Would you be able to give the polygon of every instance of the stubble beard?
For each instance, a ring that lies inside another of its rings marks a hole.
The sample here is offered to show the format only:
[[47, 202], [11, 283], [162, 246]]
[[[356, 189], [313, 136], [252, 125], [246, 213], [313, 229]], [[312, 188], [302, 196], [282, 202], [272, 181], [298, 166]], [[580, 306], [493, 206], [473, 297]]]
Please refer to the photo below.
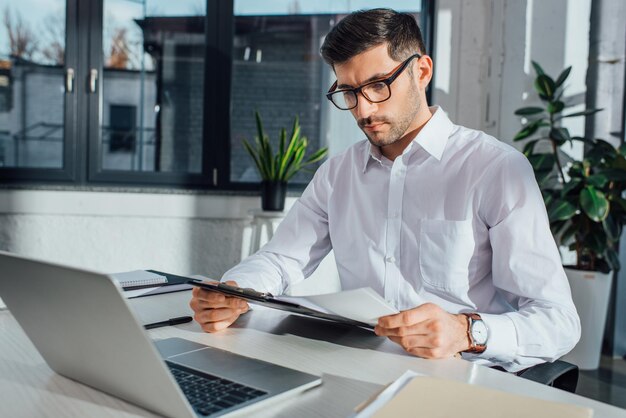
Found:
[[[372, 117], [361, 119], [357, 122], [359, 126], [365, 134], [369, 142], [373, 145], [380, 147], [390, 145], [398, 141], [404, 136], [416, 117], [421, 105], [417, 87], [412, 81], [410, 98], [408, 101], [409, 109], [401, 115], [395, 121], [384, 116], [378, 117]], [[364, 130], [364, 126], [368, 125], [374, 123], [387, 123], [390, 127], [388, 132], [378, 134], [369, 134]]]

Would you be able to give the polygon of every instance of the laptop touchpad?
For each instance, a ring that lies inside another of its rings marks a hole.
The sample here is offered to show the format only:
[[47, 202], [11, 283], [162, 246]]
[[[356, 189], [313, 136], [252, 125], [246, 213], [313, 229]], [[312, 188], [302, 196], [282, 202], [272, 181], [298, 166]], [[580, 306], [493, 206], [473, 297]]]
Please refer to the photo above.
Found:
[[226, 378], [236, 379], [268, 367], [272, 367], [272, 365], [259, 360], [252, 359], [239, 355], [218, 349], [205, 346], [201, 346], [201, 349], [177, 355], [169, 356], [166, 360], [211, 374]]

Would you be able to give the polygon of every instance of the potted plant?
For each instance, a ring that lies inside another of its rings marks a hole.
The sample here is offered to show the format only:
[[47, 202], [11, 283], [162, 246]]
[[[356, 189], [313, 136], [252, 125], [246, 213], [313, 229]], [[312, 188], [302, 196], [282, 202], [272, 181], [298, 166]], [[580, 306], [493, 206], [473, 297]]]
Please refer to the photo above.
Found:
[[279, 136], [277, 153], [273, 151], [269, 136], [265, 133], [259, 111], [255, 112], [257, 132], [255, 139], [255, 148], [244, 138], [243, 145], [253, 160], [262, 179], [261, 185], [262, 203], [262, 209], [268, 211], [282, 211], [284, 207], [288, 181], [297, 173], [305, 167], [318, 162], [327, 155], [329, 149], [325, 147], [313, 152], [305, 161], [305, 155], [308, 145], [307, 137], [302, 136], [298, 116], [295, 117], [291, 133], [288, 140], [286, 128], [282, 128]]
[[[626, 187], [626, 147], [616, 148], [606, 141], [570, 135], [569, 130], [561, 125], [562, 119], [592, 115], [602, 109], [588, 109], [578, 112], [567, 112], [568, 104], [562, 100], [565, 83], [572, 67], [567, 68], [555, 79], [546, 74], [538, 63], [532, 62], [537, 75], [533, 86], [541, 101], [542, 106], [522, 107], [514, 113], [526, 119], [526, 123], [515, 137], [513, 141], [527, 141], [523, 149], [533, 168], [546, 205], [552, 232], [558, 244], [576, 252], [576, 264], [565, 268], [572, 290], [573, 299], [581, 318], [582, 326], [581, 340], [566, 358], [583, 369], [594, 369], [598, 367], [613, 274], [620, 269], [617, 248], [623, 225], [626, 221], [626, 201], [621, 197]], [[585, 154], [582, 160], [572, 159], [562, 153], [559, 147], [579, 141], [584, 144]]]

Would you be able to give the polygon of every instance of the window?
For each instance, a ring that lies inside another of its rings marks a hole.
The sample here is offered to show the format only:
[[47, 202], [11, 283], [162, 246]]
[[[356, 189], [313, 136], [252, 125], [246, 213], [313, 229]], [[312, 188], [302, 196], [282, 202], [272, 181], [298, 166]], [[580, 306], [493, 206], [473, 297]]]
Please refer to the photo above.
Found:
[[[319, 48], [327, 31], [350, 11], [377, 6], [368, 0], [322, 2], [291, 0], [260, 2], [253, 0], [81, 0], [19, 1], [0, 0], [2, 19], [0, 26], [0, 176], [3, 181], [106, 185], [157, 186], [243, 190], [258, 190], [258, 175], [242, 145], [242, 138], [254, 139], [254, 110], [261, 112], [267, 133], [276, 141], [281, 127], [290, 128], [295, 116], [299, 116], [303, 132], [313, 148], [328, 146], [332, 156], [363, 136], [349, 114], [333, 111], [323, 96], [334, 75], [319, 56]], [[430, 0], [392, 0], [385, 6], [413, 13], [420, 20], [427, 40]], [[298, 188], [309, 182], [312, 173], [301, 173], [291, 182]]]
[[125, 152], [134, 153], [135, 149], [136, 135], [137, 130], [136, 125], [136, 117], [137, 107], [132, 105], [115, 105], [111, 104], [109, 107], [109, 127], [103, 127], [102, 139], [104, 144], [108, 142], [108, 151], [111, 153]]
[[51, 0], [34, 6], [31, 1], [10, 2], [6, 1], [0, 2], [1, 25], [0, 30], [0, 167], [42, 169], [61, 169], [63, 165], [67, 146], [65, 124], [66, 115], [71, 109], [72, 101], [67, 101], [64, 89], [65, 82], [64, 67], [66, 60], [66, 2], [62, 0]]

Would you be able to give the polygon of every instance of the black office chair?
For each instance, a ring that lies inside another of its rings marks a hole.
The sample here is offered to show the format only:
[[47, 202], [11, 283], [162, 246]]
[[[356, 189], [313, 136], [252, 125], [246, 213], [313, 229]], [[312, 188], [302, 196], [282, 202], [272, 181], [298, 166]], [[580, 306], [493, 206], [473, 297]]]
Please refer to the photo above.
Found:
[[539, 364], [529, 368], [518, 374], [517, 376], [530, 380], [560, 389], [573, 393], [575, 393], [578, 381], [579, 373], [579, 369], [576, 365], [560, 360], [550, 363]]

